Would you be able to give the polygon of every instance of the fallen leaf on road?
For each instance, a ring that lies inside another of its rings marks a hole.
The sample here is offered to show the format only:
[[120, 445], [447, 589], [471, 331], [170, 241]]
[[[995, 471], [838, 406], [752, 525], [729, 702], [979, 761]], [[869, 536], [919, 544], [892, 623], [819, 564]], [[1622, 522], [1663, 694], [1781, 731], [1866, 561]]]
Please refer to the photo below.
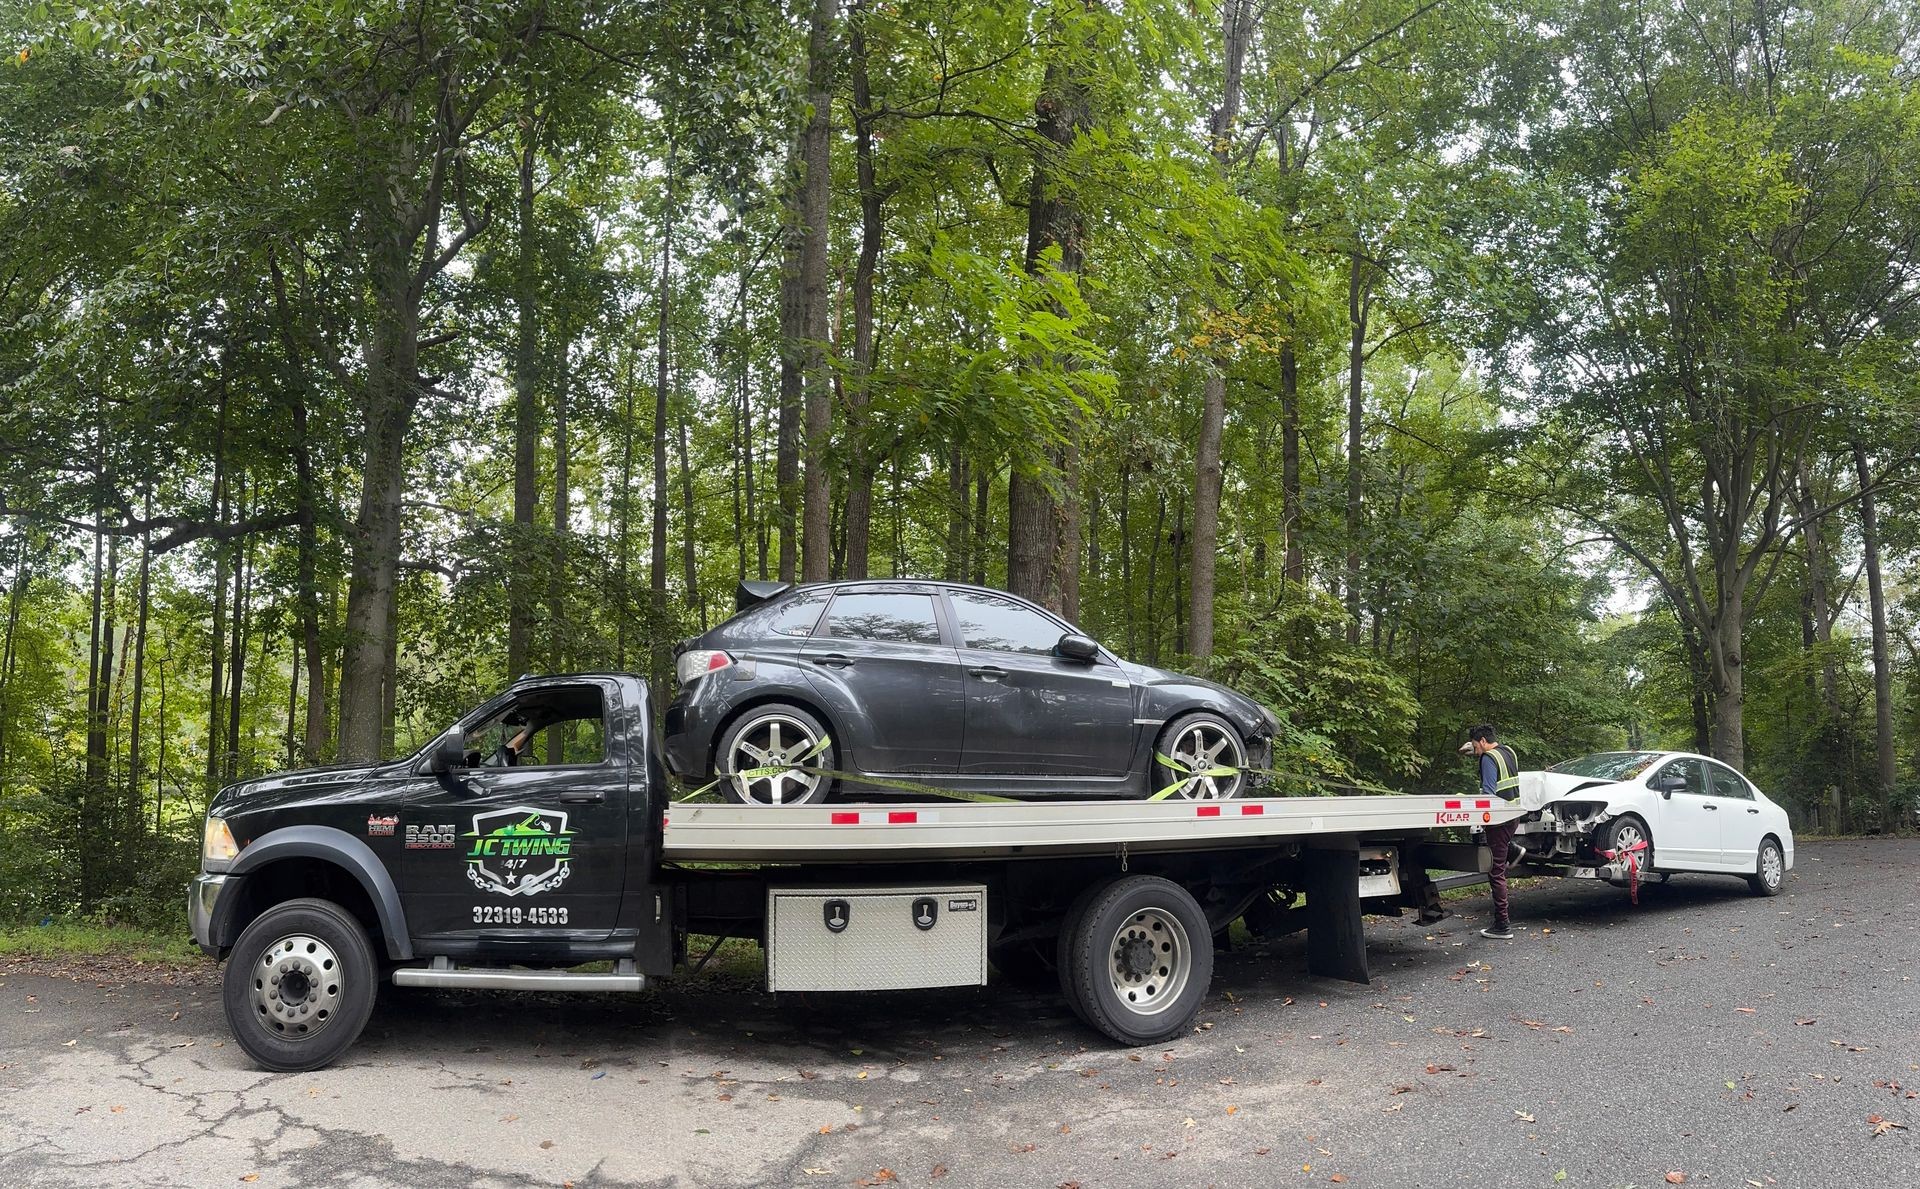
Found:
[[1236, 1114], [1238, 1110], [1237, 1105], [1228, 1105], [1226, 1108], [1226, 1113], [1230, 1116]]
[[934, 1165], [929, 1175], [930, 1179], [938, 1179], [944, 1177], [948, 1174], [948, 1167], [943, 1163]]
[[856, 1074], [856, 1080], [864, 1080], [868, 1078], [868, 1071], [862, 1070]]
[[1330, 1176], [1329, 1180], [1334, 1183], [1345, 1183], [1347, 1178], [1342, 1174], [1337, 1173]]
[[1563, 1033], [1570, 1034], [1574, 1032], [1574, 1029], [1570, 1026], [1561, 1025], [1563, 1026], [1557, 1026], [1552, 1030], [1557, 1033]]
[[1191, 1129], [1197, 1127], [1197, 1123], [1191, 1116], [1184, 1118], [1184, 1127]]
[[1024, 1143], [1009, 1144], [1009, 1151], [1017, 1153], [1030, 1153], [1036, 1151], [1038, 1145], [1029, 1141]]
[[1688, 1180], [1687, 1176], [1684, 1172], [1676, 1171], [1671, 1171], [1666, 1174], [1665, 1179], [1667, 1183], [1674, 1184], [1680, 1184], [1684, 1183]]
[[1545, 1027], [1543, 1022], [1535, 1020], [1522, 1020], [1521, 1022], [1526, 1026], [1530, 1028], [1537, 1029]]
[[238, 1179], [243, 1183], [252, 1183], [259, 1181], [259, 1174], [255, 1173], [251, 1173], [242, 1176]]
[[1532, 1114], [1515, 1110], [1514, 1114], [1519, 1121], [1530, 1123], [1536, 1122], [1536, 1117]]
[[1741, 1013], [1748, 1014], [1757, 1014], [1757, 1009], [1749, 1007], [1736, 1007], [1734, 1010]]
[[543, 1149], [550, 1149], [555, 1146], [554, 1141], [549, 1139], [541, 1141], [539, 1147]]
[[1382, 1113], [1393, 1113], [1401, 1110], [1405, 1105], [1404, 1101], [1397, 1101], [1384, 1108]]
[[806, 1175], [813, 1176], [824, 1176], [829, 1175], [829, 1170], [824, 1168], [804, 1168], [803, 1171]]
[[1893, 1130], [1907, 1130], [1906, 1125], [1886, 1119], [1876, 1114], [1868, 1116], [1867, 1121], [1873, 1128], [1872, 1134], [1876, 1137], [1888, 1134]]
[[1818, 1022], [1816, 1018], [1807, 1018], [1805, 1019], [1796, 1019], [1794, 1023], [1798, 1026], [1811, 1026]]
[[1411, 1084], [1395, 1085], [1390, 1091], [1390, 1096], [1403, 1094], [1412, 1092], [1414, 1088]]

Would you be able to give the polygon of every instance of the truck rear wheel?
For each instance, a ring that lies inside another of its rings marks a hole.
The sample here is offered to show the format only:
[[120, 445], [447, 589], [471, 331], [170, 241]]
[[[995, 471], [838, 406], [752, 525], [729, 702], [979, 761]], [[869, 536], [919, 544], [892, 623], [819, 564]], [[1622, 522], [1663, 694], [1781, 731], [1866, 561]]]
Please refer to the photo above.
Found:
[[378, 968], [364, 928], [348, 911], [332, 901], [305, 897], [278, 904], [264, 912], [243, 931], [230, 954], [223, 979], [223, 1008], [237, 1042], [261, 1067], [278, 1072], [304, 1072], [327, 1066], [348, 1048], [363, 1030], [374, 1003]]
[[1210, 986], [1213, 961], [1210, 924], [1196, 900], [1181, 886], [1158, 876], [1125, 876], [1097, 890], [1081, 907], [1062, 946], [1062, 982], [1077, 1013], [1092, 1027], [1125, 1045], [1157, 1044], [1187, 1031]]

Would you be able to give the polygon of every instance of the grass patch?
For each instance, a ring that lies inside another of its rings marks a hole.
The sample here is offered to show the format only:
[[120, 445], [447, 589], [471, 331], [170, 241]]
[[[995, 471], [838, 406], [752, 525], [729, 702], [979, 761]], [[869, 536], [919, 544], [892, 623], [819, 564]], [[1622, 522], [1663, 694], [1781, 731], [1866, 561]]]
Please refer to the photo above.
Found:
[[[759, 985], [763, 981], [765, 962], [760, 946], [752, 938], [736, 938], [725, 939], [700, 971], [699, 979], [731, 984]], [[687, 939], [686, 963], [678, 973], [682, 979], [687, 978], [712, 946], [715, 938], [707, 935], [690, 935]]]
[[0, 925], [0, 957], [45, 958], [111, 956], [143, 962], [185, 962], [200, 959], [200, 952], [187, 936], [184, 926], [166, 931], [131, 926], [69, 921], [55, 921], [42, 925]]

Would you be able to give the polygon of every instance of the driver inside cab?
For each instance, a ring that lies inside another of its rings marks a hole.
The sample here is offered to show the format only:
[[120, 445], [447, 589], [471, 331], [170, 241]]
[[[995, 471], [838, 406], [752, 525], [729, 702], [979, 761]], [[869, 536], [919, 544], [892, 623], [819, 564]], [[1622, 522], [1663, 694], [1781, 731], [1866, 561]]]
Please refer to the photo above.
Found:
[[[488, 724], [467, 738], [468, 767], [484, 767], [493, 768], [517, 766], [531, 761], [530, 753], [536, 731], [535, 725], [520, 714], [510, 714], [505, 718]], [[498, 727], [503, 735], [506, 729], [518, 727], [517, 732], [494, 749], [490, 754], [486, 752], [488, 737]]]

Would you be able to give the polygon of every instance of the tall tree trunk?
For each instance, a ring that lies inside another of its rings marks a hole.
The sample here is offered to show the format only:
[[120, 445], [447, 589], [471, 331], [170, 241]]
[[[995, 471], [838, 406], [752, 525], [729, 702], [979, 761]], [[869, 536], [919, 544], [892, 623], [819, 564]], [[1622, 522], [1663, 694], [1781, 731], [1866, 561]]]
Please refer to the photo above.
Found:
[[[150, 605], [151, 532], [142, 533], [137, 596], [136, 617], [132, 643], [132, 689], [127, 766], [126, 819], [129, 825], [126, 838], [134, 838], [144, 817], [141, 806], [144, 760], [142, 749], [142, 738], [147, 641]], [[149, 521], [152, 517], [152, 499], [150, 491], [144, 498], [144, 515]]]
[[1367, 266], [1357, 250], [1350, 255], [1349, 297], [1348, 423], [1346, 473], [1346, 518], [1345, 599], [1348, 613], [1347, 642], [1357, 646], [1360, 640], [1361, 600], [1361, 545], [1364, 439], [1363, 373], [1371, 288]]
[[26, 534], [22, 532], [17, 540], [13, 583], [8, 592], [4, 642], [0, 644], [0, 830], [7, 828], [6, 789], [10, 770], [7, 763], [12, 716], [11, 692], [16, 665], [18, 630], [31, 577]]
[[800, 442], [801, 411], [805, 393], [803, 339], [806, 332], [806, 305], [802, 271], [803, 220], [799, 209], [803, 206], [803, 138], [795, 138], [788, 171], [788, 209], [783, 233], [779, 318], [780, 382], [777, 415], [775, 474], [780, 543], [777, 560], [779, 582], [794, 582], [798, 557], [798, 525], [801, 496]]
[[[865, 27], [867, 4], [861, 0], [850, 22], [851, 76], [857, 184], [861, 208], [861, 240], [853, 280], [854, 334], [853, 384], [846, 405], [846, 434], [850, 455], [845, 517], [846, 553], [845, 576], [856, 579], [867, 577], [873, 473], [866, 436], [874, 367], [874, 280], [884, 233], [884, 202], [876, 178], [874, 155], [874, 108], [870, 85]], [[964, 515], [964, 477], [962, 473], [961, 508]], [[953, 552], [949, 549], [949, 574], [953, 569]]]
[[1130, 660], [1139, 656], [1135, 606], [1132, 581], [1132, 547], [1130, 518], [1131, 456], [1122, 459], [1120, 475], [1118, 523], [1122, 590], [1125, 609], [1125, 633], [1127, 656]]
[[1860, 513], [1864, 558], [1870, 602], [1872, 663], [1874, 676], [1877, 799], [1882, 830], [1890, 832], [1898, 828], [1892, 806], [1892, 795], [1897, 778], [1886, 601], [1883, 581], [1880, 534], [1877, 512], [1877, 498], [1865, 447], [1856, 440], [1852, 448], [1860, 494]]
[[1711, 754], [1735, 769], [1744, 769], [1743, 711], [1744, 707], [1743, 594], [1737, 589], [1721, 595], [1716, 618], [1708, 627], [1712, 688]]
[[538, 498], [538, 458], [540, 423], [538, 399], [541, 292], [539, 283], [535, 177], [541, 118], [530, 98], [521, 109], [518, 163], [517, 226], [515, 272], [516, 330], [514, 360], [515, 397], [512, 531], [507, 556], [508, 631], [507, 668], [511, 679], [532, 669], [533, 623], [536, 603], [537, 553], [533, 547]]
[[706, 615], [699, 588], [697, 568], [695, 499], [689, 454], [689, 431], [684, 409], [678, 420], [678, 458], [680, 469], [683, 508], [682, 512], [683, 542], [683, 600], [688, 609], [696, 614], [703, 631], [707, 628]]
[[1306, 579], [1302, 527], [1300, 448], [1300, 411], [1297, 362], [1294, 339], [1297, 323], [1290, 312], [1287, 316], [1288, 331], [1280, 353], [1281, 392], [1282, 474], [1281, 485], [1284, 552], [1282, 575], [1284, 584], [1303, 585]]
[[567, 672], [570, 668], [568, 644], [572, 627], [567, 608], [568, 573], [570, 564], [570, 475], [571, 455], [570, 428], [568, 423], [571, 376], [563, 366], [553, 389], [554, 419], [554, 484], [552, 507], [554, 551], [548, 590], [551, 642], [548, 657], [551, 672]]
[[1831, 564], [1819, 511], [1819, 497], [1813, 486], [1808, 461], [1804, 455], [1799, 459], [1793, 481], [1804, 524], [1801, 530], [1806, 545], [1808, 574], [1804, 605], [1812, 630], [1812, 647], [1819, 651], [1819, 686], [1821, 713], [1817, 721], [1816, 746], [1821, 757], [1820, 768], [1831, 775], [1839, 831], [1849, 832], [1853, 829], [1850, 782], [1844, 775], [1846, 758], [1840, 741], [1845, 719], [1839, 700], [1838, 673], [1831, 646], [1834, 613], [1829, 582]]
[[969, 522], [970, 487], [967, 456], [958, 436], [949, 449], [947, 502], [948, 506], [948, 524], [945, 576], [949, 581], [964, 582], [968, 579], [971, 530]]
[[399, 231], [384, 226], [373, 234], [383, 236], [373, 253], [373, 316], [366, 347], [365, 418], [362, 436], [362, 484], [353, 537], [340, 676], [339, 756], [344, 760], [369, 763], [379, 758], [391, 721], [388, 707], [394, 703], [388, 663], [397, 638], [394, 616], [401, 545], [406, 435], [418, 401], [419, 299], [406, 243]]
[[330, 748], [328, 706], [325, 687], [326, 660], [321, 643], [318, 579], [317, 505], [306, 365], [277, 252], [269, 249], [268, 261], [275, 299], [278, 325], [286, 360], [286, 384], [294, 433], [293, 458], [295, 468], [297, 524], [296, 551], [296, 599], [299, 617], [300, 645], [296, 653], [304, 655], [307, 668], [307, 701], [302, 755], [309, 766], [322, 763]]
[[618, 603], [616, 617], [616, 670], [625, 671], [627, 663], [627, 633], [633, 605], [630, 581], [630, 548], [631, 498], [634, 451], [635, 397], [633, 370], [634, 350], [629, 350], [626, 355], [620, 486], [617, 502], [616, 586]]
[[[1037, 141], [1029, 200], [1025, 269], [1034, 276], [1048, 269], [1047, 251], [1057, 248], [1058, 262], [1051, 266], [1071, 283], [1077, 283], [1084, 268], [1085, 224], [1076, 197], [1060, 176], [1060, 164], [1068, 157], [1082, 132], [1092, 128], [1091, 92], [1080, 65], [1058, 58], [1048, 63], [1035, 105]], [[1077, 590], [1077, 577], [1063, 581], [1063, 567], [1079, 568], [1079, 556], [1064, 553], [1064, 517], [1074, 511], [1055, 498], [1051, 485], [1067, 467], [1064, 450], [1016, 453], [1008, 484], [1008, 554], [1007, 589], [1060, 612], [1064, 608], [1063, 586]], [[1063, 437], [1072, 442], [1079, 434], [1077, 414], [1071, 409], [1058, 411], [1064, 420]]]
[[[237, 551], [232, 602], [229, 675], [229, 694], [226, 701], [227, 719], [225, 730], [224, 763], [223, 777], [229, 781], [236, 779], [240, 771], [240, 729], [243, 701], [243, 680], [251, 609], [252, 545], [250, 540]], [[243, 474], [239, 514], [242, 520], [247, 516], [248, 502]]]
[[79, 840], [79, 880], [81, 905], [93, 907], [100, 895], [100, 857], [102, 852], [100, 822], [107, 772], [105, 716], [106, 689], [112, 669], [111, 613], [105, 600], [106, 574], [112, 560], [103, 561], [103, 535], [96, 529], [93, 542], [90, 642], [87, 676], [87, 711], [85, 737], [85, 774], [77, 803], [76, 830]]
[[651, 674], [654, 690], [665, 690], [671, 662], [667, 600], [667, 548], [669, 473], [667, 456], [671, 343], [670, 318], [672, 295], [672, 261], [678, 212], [670, 194], [663, 235], [656, 335], [656, 377], [652, 432], [653, 495], [650, 547], [650, 577], [649, 634], [651, 642]]
[[801, 547], [804, 581], [826, 581], [831, 571], [831, 512], [827, 450], [831, 433], [832, 377], [827, 361], [828, 315], [827, 293], [830, 190], [832, 87], [836, 50], [834, 36], [839, 0], [813, 0], [808, 49], [808, 97], [811, 111], [802, 140], [803, 183], [800, 216], [802, 232], [800, 260], [804, 337], [801, 348], [805, 419], [804, 450], [804, 500]]
[[[1214, 652], [1214, 611], [1220, 508], [1223, 480], [1222, 446], [1226, 408], [1226, 354], [1218, 352], [1209, 354], [1202, 385], [1202, 411], [1195, 456], [1194, 506], [1190, 564], [1192, 604], [1187, 651], [1204, 666]], [[1230, 184], [1235, 145], [1233, 132], [1240, 114], [1242, 68], [1254, 27], [1253, 0], [1225, 0], [1221, 9], [1224, 74], [1221, 102], [1211, 112], [1208, 129], [1210, 150], [1222, 181]], [[1216, 261], [1214, 284], [1223, 288], [1228, 281], [1222, 266]]]
[[976, 467], [976, 483], [973, 523], [973, 542], [970, 552], [973, 571], [972, 580], [975, 585], [986, 585], [988, 535], [990, 530], [990, 511], [993, 468], [982, 465]]

